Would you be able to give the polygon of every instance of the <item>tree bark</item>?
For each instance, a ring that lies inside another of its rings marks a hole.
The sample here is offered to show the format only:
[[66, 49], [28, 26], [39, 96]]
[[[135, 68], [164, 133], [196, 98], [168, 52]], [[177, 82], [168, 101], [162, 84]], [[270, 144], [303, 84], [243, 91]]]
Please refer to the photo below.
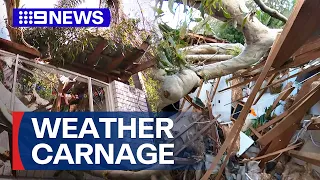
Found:
[[[256, 63], [265, 56], [266, 56], [276, 37], [276, 36], [281, 30], [271, 29], [262, 24], [257, 18], [250, 14], [244, 0], [223, 0], [222, 5], [231, 16], [231, 19], [227, 19], [223, 14], [223, 12], [212, 9], [213, 12], [211, 16], [223, 21], [230, 20], [235, 21], [239, 28], [240, 26], [245, 37], [246, 43], [242, 52], [238, 55], [230, 59], [223, 61], [206, 65], [191, 68], [177, 73], [177, 74], [169, 76], [162, 75], [158, 80], [162, 80], [162, 86], [160, 94], [161, 100], [158, 107], [161, 109], [168, 105], [176, 102], [189, 93], [193, 89], [199, 86], [200, 79], [211, 79], [233, 73], [237, 71], [248, 67]], [[184, 49], [190, 54], [194, 54], [197, 52], [207, 52], [214, 53], [217, 51], [217, 47], [212, 46], [208, 45], [202, 45], [202, 48], [194, 47], [189, 47]], [[195, 1], [188, 4], [194, 7], [199, 7], [199, 3]]]

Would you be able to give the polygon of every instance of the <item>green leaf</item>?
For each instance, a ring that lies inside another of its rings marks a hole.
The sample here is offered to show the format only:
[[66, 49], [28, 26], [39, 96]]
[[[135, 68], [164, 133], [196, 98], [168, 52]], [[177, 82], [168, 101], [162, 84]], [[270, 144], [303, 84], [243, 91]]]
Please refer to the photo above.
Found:
[[176, 45], [172, 37], [170, 35], [168, 40], [171, 44], [171, 45], [175, 47]]
[[224, 17], [228, 19], [233, 18], [231, 16], [228, 12], [223, 9], [223, 11]]
[[203, 3], [201, 3], [199, 9], [201, 13], [201, 17], [204, 18], [206, 18], [204, 16], [205, 12], [204, 11], [204, 7]]
[[168, 3], [168, 8], [173, 15], [174, 13], [173, 8], [175, 0], [169, 0]]
[[248, 17], [248, 14], [247, 14], [244, 19], [241, 26], [241, 28], [242, 30], [244, 26], [247, 21]]
[[187, 32], [187, 22], [185, 21], [180, 29], [180, 38], [184, 38]]
[[217, 8], [216, 5], [216, 0], [214, 0], [212, 4], [215, 10]]
[[206, 31], [210, 33], [213, 31], [211, 27], [207, 22], [205, 26], [205, 31]]
[[159, 15], [163, 14], [165, 12], [161, 9], [156, 7], [153, 7], [153, 10]]
[[195, 18], [194, 21], [196, 22], [200, 22], [204, 19], [200, 18]]

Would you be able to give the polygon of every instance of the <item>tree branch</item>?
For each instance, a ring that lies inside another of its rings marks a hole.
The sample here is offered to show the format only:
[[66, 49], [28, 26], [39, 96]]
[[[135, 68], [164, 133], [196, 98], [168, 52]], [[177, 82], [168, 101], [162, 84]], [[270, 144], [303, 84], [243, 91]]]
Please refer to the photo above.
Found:
[[234, 55], [229, 55], [221, 54], [223, 55], [217, 54], [201, 54], [199, 55], [188, 55], [187, 54], [186, 59], [189, 61], [193, 63], [200, 62], [204, 63], [205, 64], [218, 62], [227, 60], [232, 58], [233, 56]]
[[287, 22], [287, 18], [279, 12], [274, 9], [271, 8], [264, 4], [265, 3], [261, 1], [263, 0], [254, 0], [255, 3], [259, 6], [262, 11], [268, 14], [272, 17], [280, 20], [285, 23]]

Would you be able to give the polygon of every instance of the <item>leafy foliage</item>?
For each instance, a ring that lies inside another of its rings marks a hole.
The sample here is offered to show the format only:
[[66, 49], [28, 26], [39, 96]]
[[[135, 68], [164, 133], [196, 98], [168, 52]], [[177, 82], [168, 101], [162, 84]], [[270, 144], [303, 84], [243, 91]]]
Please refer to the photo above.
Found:
[[[88, 52], [93, 51], [95, 46], [101, 39], [101, 37], [107, 40], [108, 46], [106, 50], [110, 53], [117, 51], [124, 51], [133, 47], [135, 47], [140, 44], [137, 41], [137, 35], [134, 34], [137, 27], [138, 21], [135, 19], [126, 19], [117, 24], [114, 25], [108, 29], [104, 29], [100, 30], [85, 28], [29, 28], [25, 30], [24, 35], [24, 39], [31, 45], [38, 49], [44, 54], [48, 54], [49, 49], [52, 58], [51, 63], [58, 66], [62, 66], [66, 63], [72, 63], [77, 57], [81, 52], [84, 53]], [[145, 33], [143, 37], [146, 37]]]
[[215, 29], [215, 30], [217, 37], [222, 38], [220, 39], [225, 39], [230, 42], [233, 43], [239, 43], [243, 44], [245, 43], [245, 39], [243, 34], [242, 33], [242, 32], [235, 28], [231, 25], [229, 23], [225, 23], [221, 25], [218, 25]]
[[160, 82], [157, 80], [153, 79], [151, 74], [152, 72], [152, 70], [147, 70], [143, 72], [143, 80], [145, 85], [148, 101], [150, 107], [152, 111], [153, 112], [157, 112], [158, 108], [158, 103], [160, 98], [159, 96]]
[[179, 49], [187, 46], [188, 45], [181, 37], [181, 31], [172, 29], [167, 25], [165, 24], [159, 24], [159, 27], [162, 33], [163, 38], [160, 42], [157, 48], [157, 65], [161, 68], [165, 70], [169, 74], [173, 74], [185, 67], [188, 64], [185, 60], [184, 55], [183, 53], [179, 51]]
[[86, 0], [58, 0], [56, 6], [58, 8], [72, 8], [76, 7], [85, 1]]

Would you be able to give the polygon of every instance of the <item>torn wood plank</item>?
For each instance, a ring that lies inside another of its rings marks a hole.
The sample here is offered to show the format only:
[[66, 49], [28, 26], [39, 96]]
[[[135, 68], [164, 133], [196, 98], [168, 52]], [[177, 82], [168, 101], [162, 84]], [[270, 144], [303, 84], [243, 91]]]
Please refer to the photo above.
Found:
[[273, 103], [271, 107], [270, 111], [273, 111], [277, 106], [280, 101], [281, 100], [285, 100], [291, 93], [295, 88], [296, 87], [292, 87], [292, 84], [294, 83], [291, 82], [287, 84], [284, 89], [279, 95], [275, 101]]
[[[218, 92], [222, 92], [226, 90], [227, 90], [241, 86], [248, 84], [253, 81], [257, 80], [260, 74], [258, 74], [256, 75], [251, 78], [247, 79], [240, 83], [236, 84], [224, 89], [218, 91]], [[293, 63], [291, 63], [287, 65], [278, 69], [274, 69], [270, 71], [267, 73], [267, 77], [268, 77], [274, 74], [282, 71], [289, 68]]]
[[296, 158], [311, 164], [318, 166], [320, 166], [320, 155], [319, 153], [309, 152], [298, 151], [294, 150], [290, 150], [288, 153], [289, 156]]
[[0, 49], [2, 49], [9, 52], [16, 54], [20, 54], [21, 55], [28, 58], [36, 58], [41, 56], [41, 53], [32, 48], [30, 48], [24, 45], [17, 43], [1, 38], [0, 39]]
[[92, 66], [96, 63], [98, 59], [100, 54], [102, 53], [104, 49], [107, 45], [107, 41], [104, 39], [102, 40], [99, 41], [99, 42], [92, 53], [92, 54], [89, 55], [87, 59], [88, 59], [87, 62], [88, 65]]
[[196, 97], [199, 98], [201, 92], [204, 82], [204, 80], [201, 80], [200, 85], [197, 92]]
[[[296, 3], [295, 7], [281, 34], [282, 35], [278, 42], [277, 50], [278, 50], [273, 66], [273, 67], [278, 68], [284, 64], [291, 56], [295, 52], [305, 43], [307, 42], [310, 37], [317, 33], [320, 24], [318, 23], [320, 20], [320, 1], [308, 0], [300, 0]], [[303, 26], [303, 34], [301, 32]], [[299, 38], [296, 37], [299, 36]]]
[[187, 100], [185, 101], [187, 101], [196, 109], [201, 109], [199, 110], [203, 109], [203, 108], [194, 103], [191, 97], [189, 96], [191, 95], [187, 95], [183, 98]]
[[260, 138], [263, 136], [251, 126], [249, 128], [252, 132], [252, 133], [258, 137], [259, 138]]
[[318, 49], [320, 48], [320, 36], [315, 36], [310, 39], [301, 47], [294, 53], [292, 57], [293, 57], [294, 60], [295, 58], [296, 57], [300, 55], [305, 54]]
[[192, 139], [191, 139], [183, 145], [180, 149], [175, 152], [174, 151], [174, 156], [176, 156], [191, 144], [196, 140], [206, 131], [212, 126], [221, 115], [219, 114], [217, 117], [210, 122], [196, 134], [194, 135]]
[[267, 154], [266, 154], [262, 156], [256, 157], [251, 159], [243, 160], [243, 162], [254, 161], [256, 161], [267, 158], [271, 156], [277, 155], [291, 150], [295, 149], [299, 147], [304, 143], [300, 142], [299, 143], [292, 145], [280, 150]]
[[218, 79], [217, 77], [217, 80], [215, 84], [215, 86], [210, 99], [210, 102], [212, 102], [215, 95], [217, 91], [221, 78], [220, 76]]
[[182, 111], [186, 101], [183, 97], [182, 103], [179, 109], [179, 113], [180, 112]]
[[289, 111], [286, 111], [284, 112], [280, 115], [275, 117], [275, 118], [269, 121], [256, 129], [257, 132], [261, 132], [262, 131], [266, 128], [278, 122], [282, 119], [287, 115], [288, 115]]
[[218, 173], [215, 179], [220, 179], [220, 177], [221, 177], [224, 170], [227, 164], [232, 152], [232, 150], [234, 147], [239, 136], [239, 135], [240, 134], [236, 135], [233, 141], [229, 150], [228, 150], [226, 158], [225, 158], [223, 163], [220, 168]]
[[275, 85], [283, 82], [294, 77], [310, 72], [320, 67], [320, 65], [315, 65], [317, 66], [312, 66], [308, 68], [304, 69], [299, 72], [288, 77], [275, 82], [269, 85], [262, 89], [260, 90], [264, 90], [263, 89], [271, 87]]
[[133, 74], [135, 74], [146, 69], [153, 67], [156, 63], [154, 59], [150, 59], [152, 60], [149, 60], [145, 62], [144, 62], [141, 64], [135, 66], [128, 70], [129, 71]]
[[125, 57], [123, 53], [121, 53], [121, 55], [117, 57], [113, 58], [112, 57], [112, 62], [108, 64], [104, 67], [104, 71], [107, 72], [111, 72], [113, 70], [117, 69], [123, 61]]
[[309, 62], [312, 60], [314, 60], [320, 57], [320, 49], [315, 49], [317, 50], [314, 50], [310, 52], [294, 57], [294, 61], [292, 62], [294, 62], [293, 67], [297, 67]]
[[[212, 113], [212, 109], [211, 102], [210, 98], [209, 91], [206, 91], [207, 99], [207, 107], [209, 115], [210, 120], [211, 122], [214, 118], [213, 114]], [[221, 145], [220, 143], [219, 136], [217, 130], [216, 124], [213, 125], [214, 127], [212, 131], [212, 137], [216, 143], [217, 146], [216, 147], [220, 146]], [[216, 149], [213, 149], [213, 153], [214, 151]]]

